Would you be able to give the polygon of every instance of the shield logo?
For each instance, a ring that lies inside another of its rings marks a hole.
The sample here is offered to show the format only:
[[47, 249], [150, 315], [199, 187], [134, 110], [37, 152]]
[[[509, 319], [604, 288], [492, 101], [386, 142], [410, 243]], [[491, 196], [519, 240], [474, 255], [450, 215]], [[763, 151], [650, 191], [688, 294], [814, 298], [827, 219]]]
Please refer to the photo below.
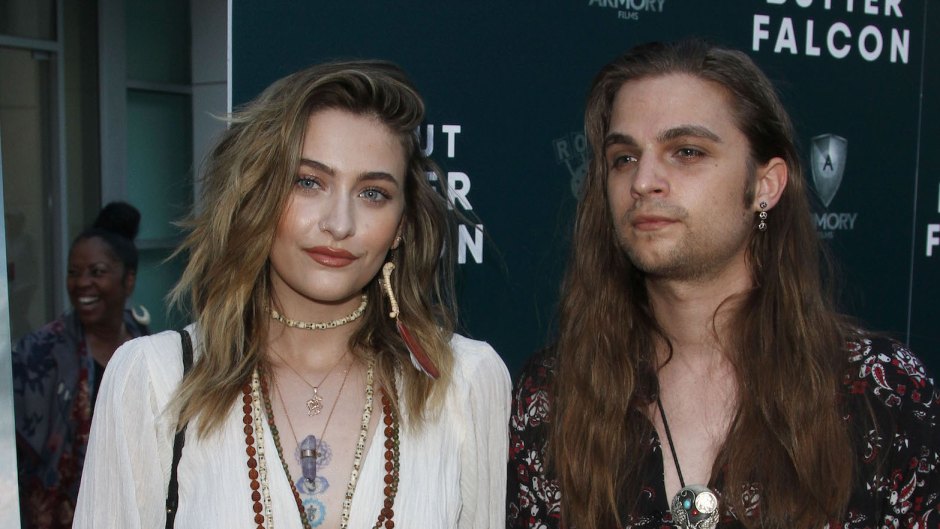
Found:
[[824, 134], [812, 138], [811, 167], [814, 183], [817, 194], [827, 208], [831, 202], [840, 186], [844, 172], [847, 153], [847, 139], [831, 134]]

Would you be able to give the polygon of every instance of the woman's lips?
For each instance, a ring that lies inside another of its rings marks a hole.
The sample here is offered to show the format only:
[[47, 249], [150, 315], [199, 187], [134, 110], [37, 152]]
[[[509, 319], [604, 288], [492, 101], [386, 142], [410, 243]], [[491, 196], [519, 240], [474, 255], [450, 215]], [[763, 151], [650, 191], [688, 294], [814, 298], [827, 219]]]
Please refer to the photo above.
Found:
[[86, 295], [73, 298], [72, 303], [74, 310], [79, 313], [88, 313], [96, 311], [102, 303], [102, 300], [100, 296], [93, 296]]
[[98, 296], [81, 296], [77, 298], [78, 305], [88, 305], [92, 304], [96, 302], [100, 299]]
[[347, 266], [358, 258], [351, 253], [345, 250], [326, 247], [313, 247], [305, 250], [314, 261], [324, 266], [338, 268]]

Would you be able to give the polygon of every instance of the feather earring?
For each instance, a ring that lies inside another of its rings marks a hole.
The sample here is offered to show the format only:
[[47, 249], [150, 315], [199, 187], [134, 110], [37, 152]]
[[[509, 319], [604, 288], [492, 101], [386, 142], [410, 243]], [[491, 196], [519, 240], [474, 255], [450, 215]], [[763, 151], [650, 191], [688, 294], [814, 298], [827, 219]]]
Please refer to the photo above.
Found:
[[399, 306], [391, 285], [391, 276], [392, 272], [395, 268], [395, 264], [390, 261], [384, 264], [382, 270], [383, 279], [382, 284], [391, 306], [391, 311], [388, 316], [395, 320], [396, 328], [405, 345], [409, 352], [412, 363], [417, 369], [433, 379], [437, 379], [440, 375], [439, 371], [409, 330], [404, 324], [399, 317], [400, 313]]

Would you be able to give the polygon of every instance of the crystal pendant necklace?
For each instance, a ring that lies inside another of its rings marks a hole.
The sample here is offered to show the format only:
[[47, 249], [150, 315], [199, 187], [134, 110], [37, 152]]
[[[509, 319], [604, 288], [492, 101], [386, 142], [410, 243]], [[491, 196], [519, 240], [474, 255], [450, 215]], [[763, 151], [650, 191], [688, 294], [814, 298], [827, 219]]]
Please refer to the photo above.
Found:
[[681, 529], [716, 529], [719, 520], [718, 497], [714, 491], [705, 485], [694, 484], [686, 486], [681, 470], [673, 441], [661, 400], [657, 397], [657, 404], [680, 483], [681, 488], [673, 498], [670, 508], [674, 525]]
[[325, 446], [323, 439], [346, 383], [351, 366], [347, 366], [339, 390], [324, 424], [319, 437], [308, 435], [302, 441], [298, 439], [282, 395], [279, 386], [274, 382], [275, 391], [279, 399], [291, 432], [298, 447], [300, 454], [302, 474], [309, 484], [313, 484], [316, 479], [318, 461], [321, 457], [321, 449]]

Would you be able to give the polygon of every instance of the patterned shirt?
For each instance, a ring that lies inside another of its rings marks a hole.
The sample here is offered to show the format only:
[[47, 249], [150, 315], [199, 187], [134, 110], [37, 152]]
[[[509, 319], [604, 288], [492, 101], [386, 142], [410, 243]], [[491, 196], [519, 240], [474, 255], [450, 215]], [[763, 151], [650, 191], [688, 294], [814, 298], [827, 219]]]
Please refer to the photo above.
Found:
[[[940, 527], [940, 431], [937, 427], [937, 412], [940, 405], [940, 394], [919, 359], [901, 345], [889, 339], [863, 336], [848, 342], [849, 369], [844, 377], [845, 401], [850, 409], [863, 409], [870, 401], [878, 429], [862, 428], [854, 414], [845, 415], [851, 430], [863, 429], [859, 455], [860, 485], [853, 490], [845, 519], [826, 527], [846, 529], [875, 527], [921, 529]], [[507, 499], [507, 528], [512, 529], [556, 529], [560, 527], [562, 493], [557, 481], [546, 472], [545, 462], [547, 437], [551, 415], [550, 383], [555, 375], [555, 359], [550, 355], [536, 355], [525, 367], [515, 387], [510, 427], [510, 452]], [[663, 480], [662, 449], [656, 431], [652, 428], [646, 472], [637, 478], [643, 482], [636, 509], [622, 518], [626, 527], [646, 529], [673, 527]], [[744, 491], [743, 504], [759, 508], [759, 495], [755, 488]], [[733, 513], [727, 512], [718, 525], [722, 528], [741, 527]], [[880, 470], [876, 464], [885, 461]]]
[[[18, 341], [12, 349], [14, 408], [22, 525], [25, 529], [71, 527], [90, 428], [96, 390], [102, 371], [88, 352], [82, 327], [76, 315], [70, 311]], [[124, 311], [125, 324], [133, 338], [150, 333], [148, 329], [134, 320], [129, 310]]]

